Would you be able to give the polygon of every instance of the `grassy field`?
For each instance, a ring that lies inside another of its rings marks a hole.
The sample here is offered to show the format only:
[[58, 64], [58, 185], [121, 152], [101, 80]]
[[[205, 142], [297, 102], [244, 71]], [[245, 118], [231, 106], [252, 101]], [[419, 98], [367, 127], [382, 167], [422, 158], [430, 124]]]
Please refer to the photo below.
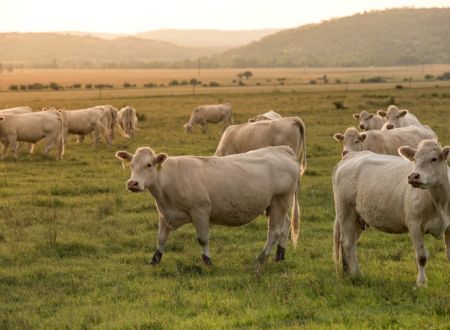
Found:
[[[141, 130], [133, 141], [117, 138], [111, 150], [102, 145], [95, 153], [87, 142], [78, 146], [71, 138], [64, 160], [60, 162], [40, 156], [43, 146], [39, 144], [35, 155], [28, 155], [23, 149], [17, 162], [10, 158], [0, 163], [0, 329], [31, 328], [173, 329], [246, 328], [301, 328], [450, 329], [450, 287], [449, 264], [445, 258], [443, 242], [427, 236], [425, 241], [431, 254], [427, 269], [429, 288], [414, 290], [416, 271], [413, 248], [407, 235], [388, 235], [370, 228], [363, 235], [358, 247], [360, 267], [364, 275], [353, 280], [336, 276], [332, 256], [332, 229], [334, 210], [330, 175], [341, 154], [340, 146], [332, 138], [333, 134], [355, 124], [351, 114], [358, 111], [385, 108], [393, 99], [401, 107], [409, 109], [437, 132], [442, 144], [450, 145], [449, 127], [450, 87], [434, 87], [434, 82], [430, 87], [397, 90], [386, 84], [347, 91], [320, 88], [301, 91], [289, 89], [241, 89], [236, 94], [233, 89], [221, 88], [194, 96], [167, 87], [162, 93], [142, 89], [105, 92], [100, 101], [98, 91], [22, 92], [0, 92], [0, 109], [22, 103], [36, 110], [49, 105], [74, 109], [99, 104], [132, 105], [146, 118], [138, 124]], [[198, 128], [189, 136], [181, 129], [195, 105], [227, 101], [233, 102], [235, 122], [239, 123], [256, 114], [273, 109], [284, 115], [299, 115], [307, 125], [308, 168], [302, 182], [300, 201], [301, 209], [301, 232], [298, 248], [288, 245], [285, 262], [275, 263], [272, 257], [260, 272], [256, 272], [255, 259], [265, 242], [267, 222], [263, 216], [249, 225], [240, 228], [212, 227], [210, 248], [214, 266], [203, 266], [193, 226], [187, 225], [171, 235], [162, 264], [153, 268], [147, 263], [155, 248], [158, 220], [154, 201], [149, 193], [129, 194], [124, 187], [129, 174], [114, 156], [116, 150], [134, 151], [138, 146], [150, 146], [156, 151], [176, 155], [188, 154], [213, 155], [220, 137], [220, 127], [211, 126], [209, 134], [201, 134]], [[335, 101], [342, 101], [348, 109], [336, 111]]]

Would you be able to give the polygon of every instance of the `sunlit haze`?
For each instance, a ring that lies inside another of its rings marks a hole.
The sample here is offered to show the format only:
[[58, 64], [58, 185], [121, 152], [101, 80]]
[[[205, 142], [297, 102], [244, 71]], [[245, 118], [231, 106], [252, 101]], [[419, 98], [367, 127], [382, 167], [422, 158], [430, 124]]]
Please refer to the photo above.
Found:
[[347, 16], [356, 13], [370, 10], [408, 6], [413, 7], [450, 7], [450, 0], [380, 0], [372, 1], [350, 0], [343, 1], [329, 0], [302, 1], [298, 0], [232, 0], [224, 1], [202, 0], [176, 0], [152, 1], [138, 0], [116, 1], [94, 0], [61, 1], [47, 0], [0, 0], [0, 32], [82, 31], [117, 33], [131, 33], [166, 28], [189, 29], [223, 29], [227, 30], [271, 28], [287, 28], [320, 21], [335, 17]]

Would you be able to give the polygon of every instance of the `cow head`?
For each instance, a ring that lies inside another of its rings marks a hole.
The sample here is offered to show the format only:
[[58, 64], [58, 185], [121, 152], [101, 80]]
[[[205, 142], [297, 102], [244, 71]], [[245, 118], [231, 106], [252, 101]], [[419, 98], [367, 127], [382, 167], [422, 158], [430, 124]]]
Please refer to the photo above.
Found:
[[371, 124], [374, 115], [365, 111], [363, 111], [359, 114], [353, 114], [353, 117], [357, 120], [359, 121], [359, 128], [363, 130], [370, 130], [373, 125]]
[[192, 133], [192, 125], [188, 124], [190, 123], [185, 123], [183, 127], [185, 128], [186, 133]]
[[440, 184], [445, 180], [448, 180], [448, 168], [447, 161], [450, 155], [450, 147], [448, 146], [442, 148], [436, 140], [423, 140], [419, 145], [417, 150], [408, 146], [399, 147], [398, 153], [405, 158], [414, 162], [415, 165], [412, 171], [408, 176], [408, 183], [412, 185], [415, 188], [427, 189]]
[[408, 110], [402, 110], [398, 109], [395, 105], [390, 105], [387, 111], [379, 110], [378, 109], [377, 114], [381, 116], [386, 118], [386, 122], [384, 126], [383, 125], [383, 129], [392, 129], [402, 127], [401, 124], [401, 118], [405, 117], [408, 113]]
[[166, 153], [155, 154], [152, 149], [146, 147], [137, 149], [135, 155], [131, 154], [126, 151], [118, 151], [115, 156], [122, 161], [123, 166], [129, 165], [131, 170], [131, 177], [127, 182], [127, 190], [134, 192], [141, 192], [152, 186], [156, 179], [157, 173], [161, 168], [164, 162], [168, 157]]
[[343, 149], [342, 155], [343, 157], [350, 152], [355, 151], [363, 151], [363, 143], [367, 136], [367, 133], [359, 133], [356, 128], [350, 127], [352, 128], [348, 128], [344, 134], [338, 133], [334, 134], [334, 139], [338, 142], [342, 143]]

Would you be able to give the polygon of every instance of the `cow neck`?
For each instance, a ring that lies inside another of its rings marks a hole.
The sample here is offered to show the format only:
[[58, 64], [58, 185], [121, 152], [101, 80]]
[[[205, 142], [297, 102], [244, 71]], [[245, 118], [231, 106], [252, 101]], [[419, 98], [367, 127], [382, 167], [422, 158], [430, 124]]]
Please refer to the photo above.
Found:
[[448, 209], [450, 198], [450, 184], [449, 179], [441, 181], [442, 183], [434, 187], [429, 189], [429, 193], [432, 201], [441, 219], [445, 222], [448, 217]]
[[148, 187], [148, 189], [155, 199], [160, 202], [163, 202], [164, 196], [164, 191], [163, 193], [164, 187], [164, 182], [163, 184], [164, 179], [162, 177], [166, 174], [163, 174], [163, 172], [164, 164], [161, 169], [157, 172], [156, 178], [152, 184]]

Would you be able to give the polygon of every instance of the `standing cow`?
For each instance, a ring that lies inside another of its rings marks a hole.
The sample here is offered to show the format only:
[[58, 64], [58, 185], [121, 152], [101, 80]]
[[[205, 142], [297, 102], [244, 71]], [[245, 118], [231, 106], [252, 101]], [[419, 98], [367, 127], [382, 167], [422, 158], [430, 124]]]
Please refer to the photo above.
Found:
[[386, 119], [378, 114], [373, 114], [366, 111], [363, 111], [358, 114], [353, 114], [353, 118], [357, 119], [359, 124], [359, 128], [366, 131], [373, 130], [381, 130], [385, 123], [386, 123]]
[[394, 105], [390, 105], [386, 111], [380, 110], [376, 113], [382, 117], [386, 118], [386, 122], [382, 128], [383, 130], [387, 130], [397, 128], [411, 126], [413, 125], [420, 126], [422, 125], [418, 119], [406, 109], [400, 110]]
[[209, 249], [209, 232], [210, 224], [230, 226], [240, 226], [250, 222], [265, 211], [269, 216], [269, 230], [266, 244], [258, 259], [261, 263], [266, 260], [274, 244], [278, 243], [276, 261], [284, 259], [284, 254], [289, 232], [290, 222], [287, 215], [289, 208], [293, 203], [292, 227], [291, 236], [295, 245], [298, 235], [299, 221], [297, 200], [293, 198], [298, 189], [299, 165], [297, 158], [291, 148], [284, 146], [263, 148], [243, 154], [220, 157], [200, 157], [190, 156], [170, 157], [163, 153], [156, 154], [149, 148], [139, 148], [134, 155], [124, 151], [117, 152], [115, 156], [131, 166], [131, 177], [126, 184], [129, 191], [140, 192], [148, 189], [156, 201], [159, 217], [159, 225], [157, 249], [151, 260], [151, 265], [159, 264], [170, 232], [188, 223], [193, 223], [196, 230], [198, 242], [203, 248], [202, 260], [206, 264], [211, 264]]
[[19, 107], [9, 108], [0, 110], [0, 115], [13, 114], [18, 114], [31, 113], [32, 111], [32, 109], [30, 107], [26, 106], [21, 106]]
[[99, 119], [103, 126], [107, 128], [107, 130], [102, 130], [103, 134], [108, 145], [111, 146], [113, 142], [115, 130], [116, 126], [118, 122], [118, 111], [114, 106], [110, 105], [104, 105], [100, 106], [96, 106], [95, 108], [99, 108], [104, 110], [104, 115], [99, 118], [101, 119]]
[[351, 127], [346, 130], [345, 134], [337, 133], [334, 135], [334, 139], [343, 145], [342, 157], [348, 153], [354, 151], [361, 151], [366, 150], [381, 154], [398, 155], [398, 148], [405, 145], [413, 147], [417, 147], [422, 140], [427, 139], [437, 139], [437, 137], [430, 127], [426, 126], [410, 126], [389, 130], [372, 130], [362, 133], [358, 132], [356, 128]]
[[27, 142], [33, 144], [45, 138], [46, 144], [44, 153], [47, 156], [51, 148], [56, 145], [58, 149], [57, 159], [62, 159], [64, 152], [63, 116], [59, 111], [51, 110], [50, 111], [19, 114], [0, 115], [0, 140], [4, 146], [1, 159], [5, 158], [9, 144], [13, 148], [15, 160], [18, 158], [18, 142]]
[[445, 238], [447, 258], [450, 262], [450, 169], [447, 164], [450, 154], [450, 147], [441, 148], [436, 140], [423, 140], [417, 150], [407, 146], [401, 147], [398, 153], [404, 157], [380, 155], [367, 151], [349, 154], [340, 161], [334, 170], [332, 175], [336, 216], [334, 226], [334, 257], [336, 264], [342, 258], [344, 272], [355, 276], [359, 271], [356, 253], [356, 243], [366, 224], [385, 232], [394, 234], [409, 233], [415, 250], [418, 272], [416, 286], [426, 286], [425, 267], [429, 256], [423, 240], [424, 233], [429, 233], [438, 239]]
[[248, 122], [252, 122], [266, 120], [273, 120], [282, 118], [282, 116], [276, 112], [272, 110], [269, 111], [263, 114], [256, 115], [256, 116], [249, 119]]
[[118, 125], [119, 131], [121, 135], [127, 138], [129, 138], [133, 137], [137, 129], [136, 125], [137, 125], [138, 120], [135, 109], [129, 106], [124, 106], [126, 107], [121, 108], [118, 113]]
[[207, 123], [216, 123], [223, 122], [225, 128], [233, 124], [233, 112], [231, 103], [223, 103], [225, 104], [207, 105], [203, 105], [198, 107], [194, 109], [188, 122], [184, 126], [187, 133], [191, 133], [194, 125], [198, 124], [202, 126], [202, 132], [206, 133], [208, 129]]

